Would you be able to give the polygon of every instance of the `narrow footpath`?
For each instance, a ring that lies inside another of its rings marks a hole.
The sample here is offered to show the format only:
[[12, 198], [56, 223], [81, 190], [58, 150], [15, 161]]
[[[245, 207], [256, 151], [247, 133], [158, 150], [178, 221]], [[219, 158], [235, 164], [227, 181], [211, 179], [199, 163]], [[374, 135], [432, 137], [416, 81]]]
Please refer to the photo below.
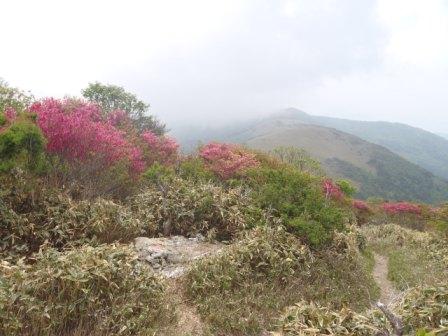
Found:
[[374, 255], [375, 265], [373, 271], [373, 276], [380, 289], [380, 300], [383, 304], [388, 305], [398, 296], [398, 291], [394, 287], [391, 281], [387, 278], [388, 272], [388, 258], [379, 254], [375, 253]]

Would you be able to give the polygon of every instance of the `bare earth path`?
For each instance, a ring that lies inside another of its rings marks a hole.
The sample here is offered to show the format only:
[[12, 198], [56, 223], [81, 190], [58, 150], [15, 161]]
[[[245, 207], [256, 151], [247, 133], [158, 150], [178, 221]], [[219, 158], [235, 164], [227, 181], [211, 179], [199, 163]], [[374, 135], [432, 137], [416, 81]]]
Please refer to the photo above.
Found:
[[393, 286], [392, 282], [387, 278], [388, 272], [388, 258], [384, 256], [375, 253], [374, 255], [375, 265], [373, 271], [373, 276], [379, 287], [381, 291], [380, 300], [382, 303], [387, 305], [391, 303], [398, 293]]

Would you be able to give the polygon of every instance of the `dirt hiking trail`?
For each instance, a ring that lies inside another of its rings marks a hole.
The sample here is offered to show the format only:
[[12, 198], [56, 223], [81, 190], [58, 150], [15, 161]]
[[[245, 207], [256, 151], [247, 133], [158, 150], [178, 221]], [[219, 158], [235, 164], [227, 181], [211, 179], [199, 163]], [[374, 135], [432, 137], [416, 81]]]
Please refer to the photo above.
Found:
[[393, 286], [393, 285], [387, 276], [388, 274], [388, 258], [379, 254], [374, 253], [374, 257], [375, 263], [373, 271], [373, 276], [380, 289], [380, 300], [383, 304], [388, 305], [398, 296], [398, 292]]

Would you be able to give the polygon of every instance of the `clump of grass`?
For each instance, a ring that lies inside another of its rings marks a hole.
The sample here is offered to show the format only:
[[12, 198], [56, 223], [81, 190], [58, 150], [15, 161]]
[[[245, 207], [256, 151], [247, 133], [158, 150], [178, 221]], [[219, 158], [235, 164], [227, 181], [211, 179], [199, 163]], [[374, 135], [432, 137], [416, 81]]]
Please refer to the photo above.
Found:
[[50, 248], [36, 254], [34, 263], [30, 265], [2, 263], [0, 271], [0, 335], [55, 335], [76, 333], [90, 335], [141, 335], [149, 333], [173, 318], [167, 306], [163, 282], [139, 262], [130, 248], [113, 245], [102, 245], [97, 247], [85, 246], [63, 252]]
[[288, 336], [307, 336], [330, 335], [346, 335], [369, 336], [375, 335], [381, 331], [379, 327], [375, 326], [371, 318], [357, 313], [347, 308], [343, 308], [337, 311], [331, 309], [325, 306], [321, 306], [314, 303], [309, 303], [302, 301], [287, 309], [285, 314], [280, 319], [280, 324], [283, 335]]
[[[335, 335], [355, 335], [359, 336], [390, 335], [388, 331], [391, 327], [384, 315], [377, 310], [370, 310], [364, 314], [360, 314], [346, 307], [337, 310], [311, 302], [302, 301], [286, 309], [278, 322], [283, 335], [288, 336], [312, 336]], [[448, 334], [448, 289], [446, 284], [437, 287], [415, 288], [406, 292], [402, 300], [395, 303], [391, 308], [394, 314], [402, 320], [403, 326], [403, 335], [409, 336], [420, 335], [442, 336]]]
[[401, 302], [397, 306], [395, 310], [398, 315], [402, 317], [405, 328], [404, 331], [411, 335], [420, 330], [433, 333], [433, 335], [448, 335], [448, 286], [445, 278], [445, 283], [438, 286], [426, 287], [418, 287], [408, 291]]
[[53, 247], [61, 250], [66, 247], [81, 245], [87, 243], [94, 245], [103, 243], [122, 242], [127, 242], [143, 233], [143, 223], [134, 217], [130, 209], [125, 206], [109, 200], [101, 199], [78, 201], [73, 199], [62, 190], [48, 188], [38, 179], [30, 181], [20, 173], [16, 176], [0, 177], [1, 188], [0, 194], [0, 255], [5, 258], [15, 258], [23, 256], [28, 256], [40, 249], [43, 244], [47, 247]]
[[241, 230], [247, 226], [247, 214], [250, 207], [250, 196], [240, 187], [226, 189], [222, 186], [208, 182], [187, 180], [175, 178], [168, 183], [149, 186], [146, 190], [132, 198], [129, 203], [133, 213], [145, 226], [145, 231], [151, 235], [160, 234], [178, 234], [189, 236], [199, 233], [206, 234], [212, 229], [215, 233], [217, 238], [221, 240], [228, 240], [234, 237]]
[[376, 298], [377, 292], [374, 283], [361, 261], [355, 242], [342, 235], [335, 237], [333, 245], [326, 251], [313, 252], [308, 246], [295, 236], [279, 228], [256, 228], [240, 240], [218, 255], [198, 262], [188, 273], [186, 283], [190, 298], [197, 304], [199, 312], [214, 332], [225, 334], [254, 334], [271, 327], [275, 322], [280, 310], [304, 298], [327, 303], [333, 306], [349, 305], [357, 309], [362, 309], [369, 305], [371, 297]]

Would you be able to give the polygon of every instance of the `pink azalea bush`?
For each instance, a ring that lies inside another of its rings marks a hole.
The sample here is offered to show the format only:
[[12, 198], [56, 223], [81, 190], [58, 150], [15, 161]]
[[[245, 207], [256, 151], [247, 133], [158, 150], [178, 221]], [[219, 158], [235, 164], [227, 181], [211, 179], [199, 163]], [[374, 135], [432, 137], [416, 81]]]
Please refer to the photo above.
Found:
[[98, 105], [80, 100], [68, 99], [60, 100], [50, 98], [34, 103], [29, 110], [37, 115], [37, 123], [47, 139], [47, 152], [58, 155], [69, 162], [83, 164], [90, 162], [96, 163], [100, 170], [111, 167], [118, 163], [126, 163], [133, 175], [138, 175], [154, 163], [169, 164], [174, 163], [176, 159], [179, 145], [171, 138], [164, 136], [158, 136], [148, 130], [139, 136], [125, 112], [121, 110], [115, 110], [104, 117]]
[[116, 127], [125, 124], [129, 124], [130, 122], [129, 118], [125, 111], [118, 109], [108, 114], [107, 119], [110, 124]]
[[146, 158], [148, 163], [151, 164], [158, 162], [162, 164], [171, 164], [175, 162], [177, 158], [179, 145], [175, 140], [169, 137], [165, 136], [158, 136], [151, 131], [145, 131], [141, 136], [145, 145], [147, 152]]
[[365, 201], [359, 200], [353, 200], [352, 204], [355, 209], [363, 211], [369, 211], [370, 209], [368, 205]]
[[407, 202], [397, 202], [395, 203], [383, 203], [382, 208], [387, 214], [391, 215], [398, 214], [412, 214], [419, 215], [422, 213], [422, 209], [419, 205]]
[[331, 199], [330, 198], [339, 200], [343, 198], [343, 193], [338, 185], [336, 185], [333, 181], [329, 179], [325, 179], [323, 182], [322, 187], [323, 185], [323, 190], [327, 199]]
[[211, 143], [202, 147], [199, 152], [200, 157], [203, 159], [208, 168], [223, 179], [228, 179], [235, 176], [243, 174], [247, 169], [259, 166], [259, 162], [256, 160], [255, 155], [236, 145], [230, 144]]
[[121, 161], [128, 162], [134, 174], [143, 172], [144, 166], [142, 151], [126, 138], [126, 134], [114, 126], [111, 121], [102, 119], [99, 107], [91, 103], [69, 99], [59, 100], [50, 98], [33, 104], [30, 109], [31, 112], [36, 113], [38, 125], [42, 130], [47, 140], [47, 152], [56, 154], [70, 162], [85, 163], [89, 161], [101, 162], [102, 167], [107, 168]]

